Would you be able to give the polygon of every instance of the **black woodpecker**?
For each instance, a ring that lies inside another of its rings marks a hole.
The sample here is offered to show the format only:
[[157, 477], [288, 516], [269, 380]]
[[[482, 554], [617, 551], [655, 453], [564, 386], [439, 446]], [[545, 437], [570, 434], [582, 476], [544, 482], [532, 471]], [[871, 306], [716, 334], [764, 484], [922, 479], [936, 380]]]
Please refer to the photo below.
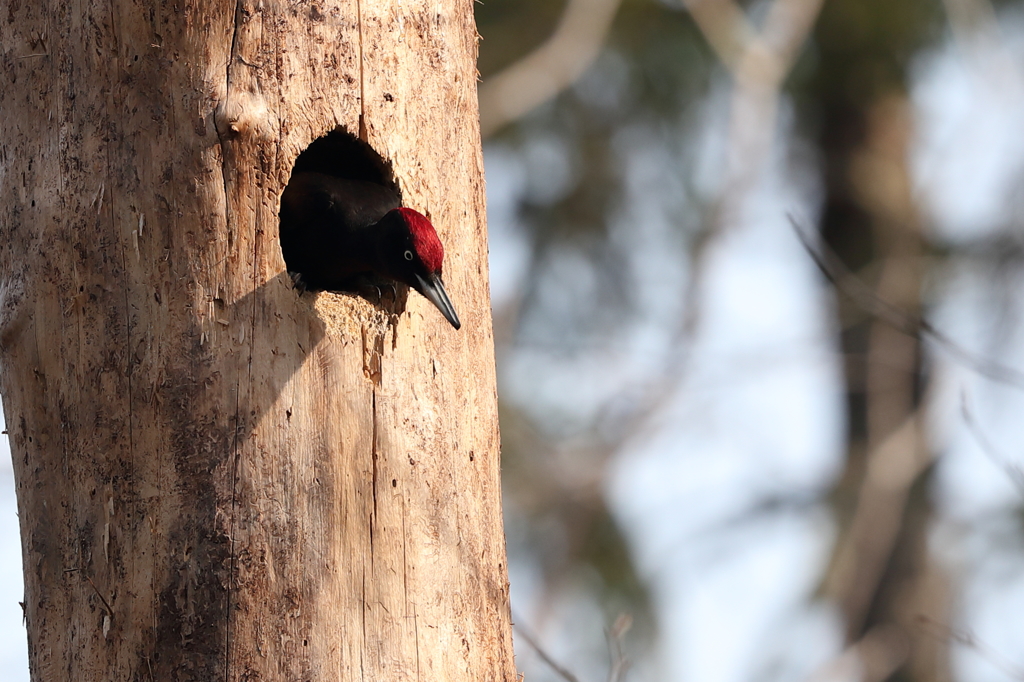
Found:
[[398, 192], [382, 184], [358, 180], [349, 180], [315, 172], [301, 172], [293, 175], [281, 198], [280, 238], [284, 259], [297, 284], [309, 290], [354, 292], [377, 283], [401, 282], [413, 288], [433, 303], [456, 330], [461, 324], [442, 283], [443, 247], [434, 228], [427, 218], [413, 209], [401, 207]]

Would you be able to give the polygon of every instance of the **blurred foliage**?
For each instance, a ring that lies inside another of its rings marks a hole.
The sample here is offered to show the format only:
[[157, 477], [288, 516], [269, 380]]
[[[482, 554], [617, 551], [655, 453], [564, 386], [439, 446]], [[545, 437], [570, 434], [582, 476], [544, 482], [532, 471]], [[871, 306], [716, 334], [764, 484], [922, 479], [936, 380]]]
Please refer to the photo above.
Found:
[[[496, 311], [499, 338], [511, 338], [511, 348], [540, 347], [553, 356], [571, 354], [618, 332], [634, 308], [624, 245], [612, 238], [614, 220], [626, 207], [627, 160], [621, 151], [623, 131], [640, 130], [684, 156], [685, 137], [679, 134], [684, 112], [707, 91], [713, 60], [688, 15], [678, 6], [645, 0], [626, 0], [621, 6], [607, 44], [597, 62], [579, 82], [520, 121], [499, 132], [489, 144], [512, 151], [524, 161], [530, 180], [519, 204], [519, 219], [529, 238], [530, 261], [524, 289], [511, 316]], [[542, 566], [549, 594], [584, 568], [600, 576], [602, 587], [597, 597], [604, 606], [609, 627], [620, 610], [635, 616], [634, 640], [650, 640], [653, 632], [646, 587], [637, 575], [626, 540], [606, 506], [600, 483], [610, 444], [602, 427], [606, 410], [593, 411], [578, 430], [566, 435], [524, 405], [515, 403], [502, 391], [503, 474], [508, 524], [521, 529], [510, 533], [510, 552], [529, 551]], [[565, 3], [542, 0], [488, 0], [475, 6], [481, 36], [479, 68], [484, 79], [528, 53], [551, 34]], [[575, 259], [583, 264], [594, 287], [589, 296], [566, 290], [562, 306], [551, 302], [553, 288], [572, 288], [553, 273], [556, 264]], [[585, 443], [568, 455], [554, 452], [565, 445], [565, 435]], [[584, 483], [562, 470], [576, 467], [589, 472]], [[512, 349], [499, 347], [499, 357], [507, 356]]]
[[[660, 182], [645, 198], [676, 219], [682, 261], [700, 256], [694, 244], [706, 234], [710, 198], [698, 181], [694, 148], [700, 127], [708, 128], [708, 101], [727, 78], [680, 0], [624, 0], [600, 57], [578, 83], [488, 140], [489, 148], [510, 151], [523, 165], [527, 179], [519, 200], [518, 220], [529, 241], [529, 262], [521, 293], [508, 310], [496, 310], [500, 359], [525, 351], [544, 351], [552, 364], [623, 337], [641, 307], [630, 270], [630, 212], [637, 208], [630, 196], [630, 176], [652, 148], [675, 161], [671, 167], [644, 168]], [[907, 230], [866, 201], [854, 178], [854, 166], [874, 150], [888, 102], [907, 102], [908, 78], [915, 58], [948, 30], [943, 5], [932, 0], [827, 0], [810, 39], [785, 87], [795, 112], [797, 137], [813, 147], [822, 179], [820, 228], [824, 242], [872, 287], [891, 248], [892, 234]], [[509, 523], [520, 530], [510, 536], [510, 552], [530, 552], [543, 569], [547, 595], [581, 566], [596, 572], [604, 583], [599, 595], [609, 623], [624, 604], [649, 625], [640, 627], [640, 638], [653, 637], [648, 593], [631, 559], [629, 544], [606, 506], [601, 484], [604, 467], [622, 441], [620, 432], [608, 427], [609, 404], [598, 402], [570, 432], [558, 428], [550, 410], [502, 392], [503, 473]], [[869, 397], [866, 388], [874, 321], [862, 311], [841, 300], [837, 344], [846, 360], [848, 444], [846, 473], [826, 495], [841, 527], [851, 517], [867, 465]], [[566, 3], [547, 0], [486, 0], [475, 7], [481, 36], [479, 68], [484, 79], [523, 57], [550, 36]], [[852, 640], [876, 623], [886, 622], [927, 559], [926, 541], [931, 510], [929, 469], [913, 482], [896, 546], [873, 594], [868, 617], [850, 628]], [[927, 383], [919, 347], [909, 371], [915, 408]], [[923, 680], [943, 667], [924, 668], [912, 660], [890, 679]], [[664, 311], [677, 311], [686, 291], [667, 291]], [[763, 14], [768, 2], [744, 2], [754, 22]], [[558, 278], [557, 269], [575, 261], [582, 276]], [[936, 255], [918, 233], [918, 247]], [[914, 300], [901, 302], [914, 311], [923, 304]], [[590, 289], [574, 289], [585, 279]]]
[[[531, 265], [514, 334], [530, 336], [536, 342], [571, 350], [613, 330], [633, 307], [623, 249], [630, 246], [611, 239], [611, 224], [627, 207], [624, 197], [628, 160], [621, 147], [629, 144], [622, 134], [638, 130], [680, 158], [687, 158], [686, 137], [680, 134], [680, 124], [690, 105], [701, 100], [708, 87], [713, 60], [688, 15], [679, 8], [648, 0], [626, 0], [621, 6], [607, 44], [599, 60], [579, 82], [514, 125], [508, 126], [491, 140], [491, 144], [513, 149], [524, 159], [531, 180], [520, 204], [520, 219], [531, 240]], [[535, 0], [511, 3], [494, 0], [477, 5], [478, 28], [481, 34], [480, 63], [483, 78], [518, 59], [552, 31], [558, 17], [552, 13], [552, 3]], [[588, 264], [598, 295], [574, 297], [574, 306], [557, 311], [561, 322], [552, 338], [549, 325], [536, 313], [556, 314], [546, 308], [537, 289], [551, 286], [546, 268], [554, 261], [564, 261], [567, 250]], [[678, 195], [690, 194], [692, 188], [679, 184]], [[665, 199], [678, 202], [676, 195]], [[681, 183], [689, 180], [681, 173]]]

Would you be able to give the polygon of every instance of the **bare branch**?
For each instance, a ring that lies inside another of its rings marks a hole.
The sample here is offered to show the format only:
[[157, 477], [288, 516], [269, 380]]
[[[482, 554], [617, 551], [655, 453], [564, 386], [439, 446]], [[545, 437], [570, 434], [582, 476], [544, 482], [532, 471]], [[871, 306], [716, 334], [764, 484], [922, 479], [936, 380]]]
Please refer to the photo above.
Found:
[[834, 285], [836, 289], [845, 295], [864, 311], [900, 331], [919, 340], [930, 340], [958, 362], [988, 379], [1018, 388], [1024, 388], [1024, 372], [989, 359], [977, 356], [939, 330], [921, 316], [904, 310], [879, 297], [869, 286], [848, 270], [838, 257], [824, 245], [816, 244], [793, 216], [789, 215], [789, 220], [806, 251], [821, 271]]
[[553, 35], [533, 52], [482, 83], [478, 90], [482, 136], [486, 138], [508, 123], [517, 119], [556, 95], [578, 79], [599, 54], [621, 0], [569, 0], [561, 19]]
[[887, 679], [906, 662], [909, 654], [909, 641], [903, 629], [891, 624], [876, 626], [834, 658], [822, 665], [807, 678], [807, 682], [833, 682], [837, 680], [858, 679], [864, 682], [881, 682]]
[[973, 414], [968, 405], [966, 394], [961, 393], [961, 412], [968, 430], [978, 443], [982, 450], [996, 466], [1001, 468], [1017, 489], [1018, 493], [1024, 496], [1024, 471], [1021, 466], [1013, 463], [1003, 456], [988, 439], [974, 418]]
[[920, 616], [918, 620], [925, 633], [937, 639], [953, 641], [974, 651], [1015, 680], [1024, 680], [1024, 668], [1003, 656], [992, 647], [981, 640], [971, 630], [958, 630], [925, 616]]
[[820, 12], [824, 0], [776, 0], [770, 7], [765, 23], [760, 35], [760, 39], [774, 55], [777, 65], [778, 78], [775, 82], [776, 87], [780, 87], [782, 81], [793, 66]]
[[827, 579], [828, 591], [839, 600], [847, 617], [849, 631], [857, 631], [864, 620], [891, 557], [904, 522], [903, 518], [911, 487], [932, 460], [922, 432], [922, 411], [911, 414], [899, 428], [869, 453], [866, 474], [860, 488], [854, 513], [848, 531], [840, 541]]
[[685, 5], [716, 55], [726, 68], [733, 72], [738, 66], [744, 53], [756, 37], [756, 30], [749, 22], [742, 8], [731, 0], [686, 0]]
[[739, 78], [743, 75], [760, 74], [755, 80], [774, 89], [789, 71], [819, 12], [823, 0], [775, 0], [769, 9], [764, 26], [760, 31], [750, 22], [742, 8], [732, 0], [686, 0], [685, 5], [718, 58], [735, 77]]
[[521, 626], [519, 617], [514, 617], [513, 629], [517, 631], [524, 641], [532, 647], [538, 655], [551, 669], [568, 682], [580, 682], [578, 678], [570, 671], [553, 659], [539, 643], [535, 637], [523, 626]]
[[[780, 88], [818, 16], [822, 0], [773, 0], [763, 29], [759, 33], [735, 0], [686, 0], [686, 5], [706, 39], [733, 77], [724, 185], [710, 207], [702, 233], [694, 247], [693, 264], [686, 299], [686, 311], [677, 337], [686, 342], [696, 336], [701, 320], [702, 281], [704, 274], [704, 257], [719, 236], [732, 223], [763, 171], [775, 138]], [[685, 358], [677, 364], [685, 365]]]
[[628, 614], [622, 613], [617, 618], [611, 629], [606, 631], [611, 660], [608, 682], [620, 682], [629, 666], [629, 662], [623, 652], [623, 638], [632, 626], [633, 618]]

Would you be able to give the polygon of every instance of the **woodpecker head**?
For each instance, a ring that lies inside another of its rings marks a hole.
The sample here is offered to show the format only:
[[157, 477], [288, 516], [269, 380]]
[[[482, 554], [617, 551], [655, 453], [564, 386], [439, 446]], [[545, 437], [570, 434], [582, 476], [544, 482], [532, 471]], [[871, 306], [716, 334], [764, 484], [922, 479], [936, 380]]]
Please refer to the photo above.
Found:
[[444, 250], [434, 228], [427, 218], [413, 209], [403, 208], [392, 209], [379, 221], [378, 226], [387, 235], [379, 244], [383, 252], [378, 254], [383, 269], [388, 276], [413, 288], [429, 300], [436, 306], [456, 330], [462, 326], [445, 289], [441, 278], [444, 254]]

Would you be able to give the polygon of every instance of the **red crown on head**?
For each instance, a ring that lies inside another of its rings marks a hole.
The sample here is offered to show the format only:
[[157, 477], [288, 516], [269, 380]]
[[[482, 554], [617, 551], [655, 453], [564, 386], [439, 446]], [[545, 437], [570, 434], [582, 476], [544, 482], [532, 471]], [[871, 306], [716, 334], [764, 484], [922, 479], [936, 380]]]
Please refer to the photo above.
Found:
[[431, 273], [439, 273], [442, 268], [444, 253], [443, 246], [440, 241], [433, 226], [427, 218], [415, 210], [405, 207], [396, 209], [404, 219], [409, 229], [415, 251]]

